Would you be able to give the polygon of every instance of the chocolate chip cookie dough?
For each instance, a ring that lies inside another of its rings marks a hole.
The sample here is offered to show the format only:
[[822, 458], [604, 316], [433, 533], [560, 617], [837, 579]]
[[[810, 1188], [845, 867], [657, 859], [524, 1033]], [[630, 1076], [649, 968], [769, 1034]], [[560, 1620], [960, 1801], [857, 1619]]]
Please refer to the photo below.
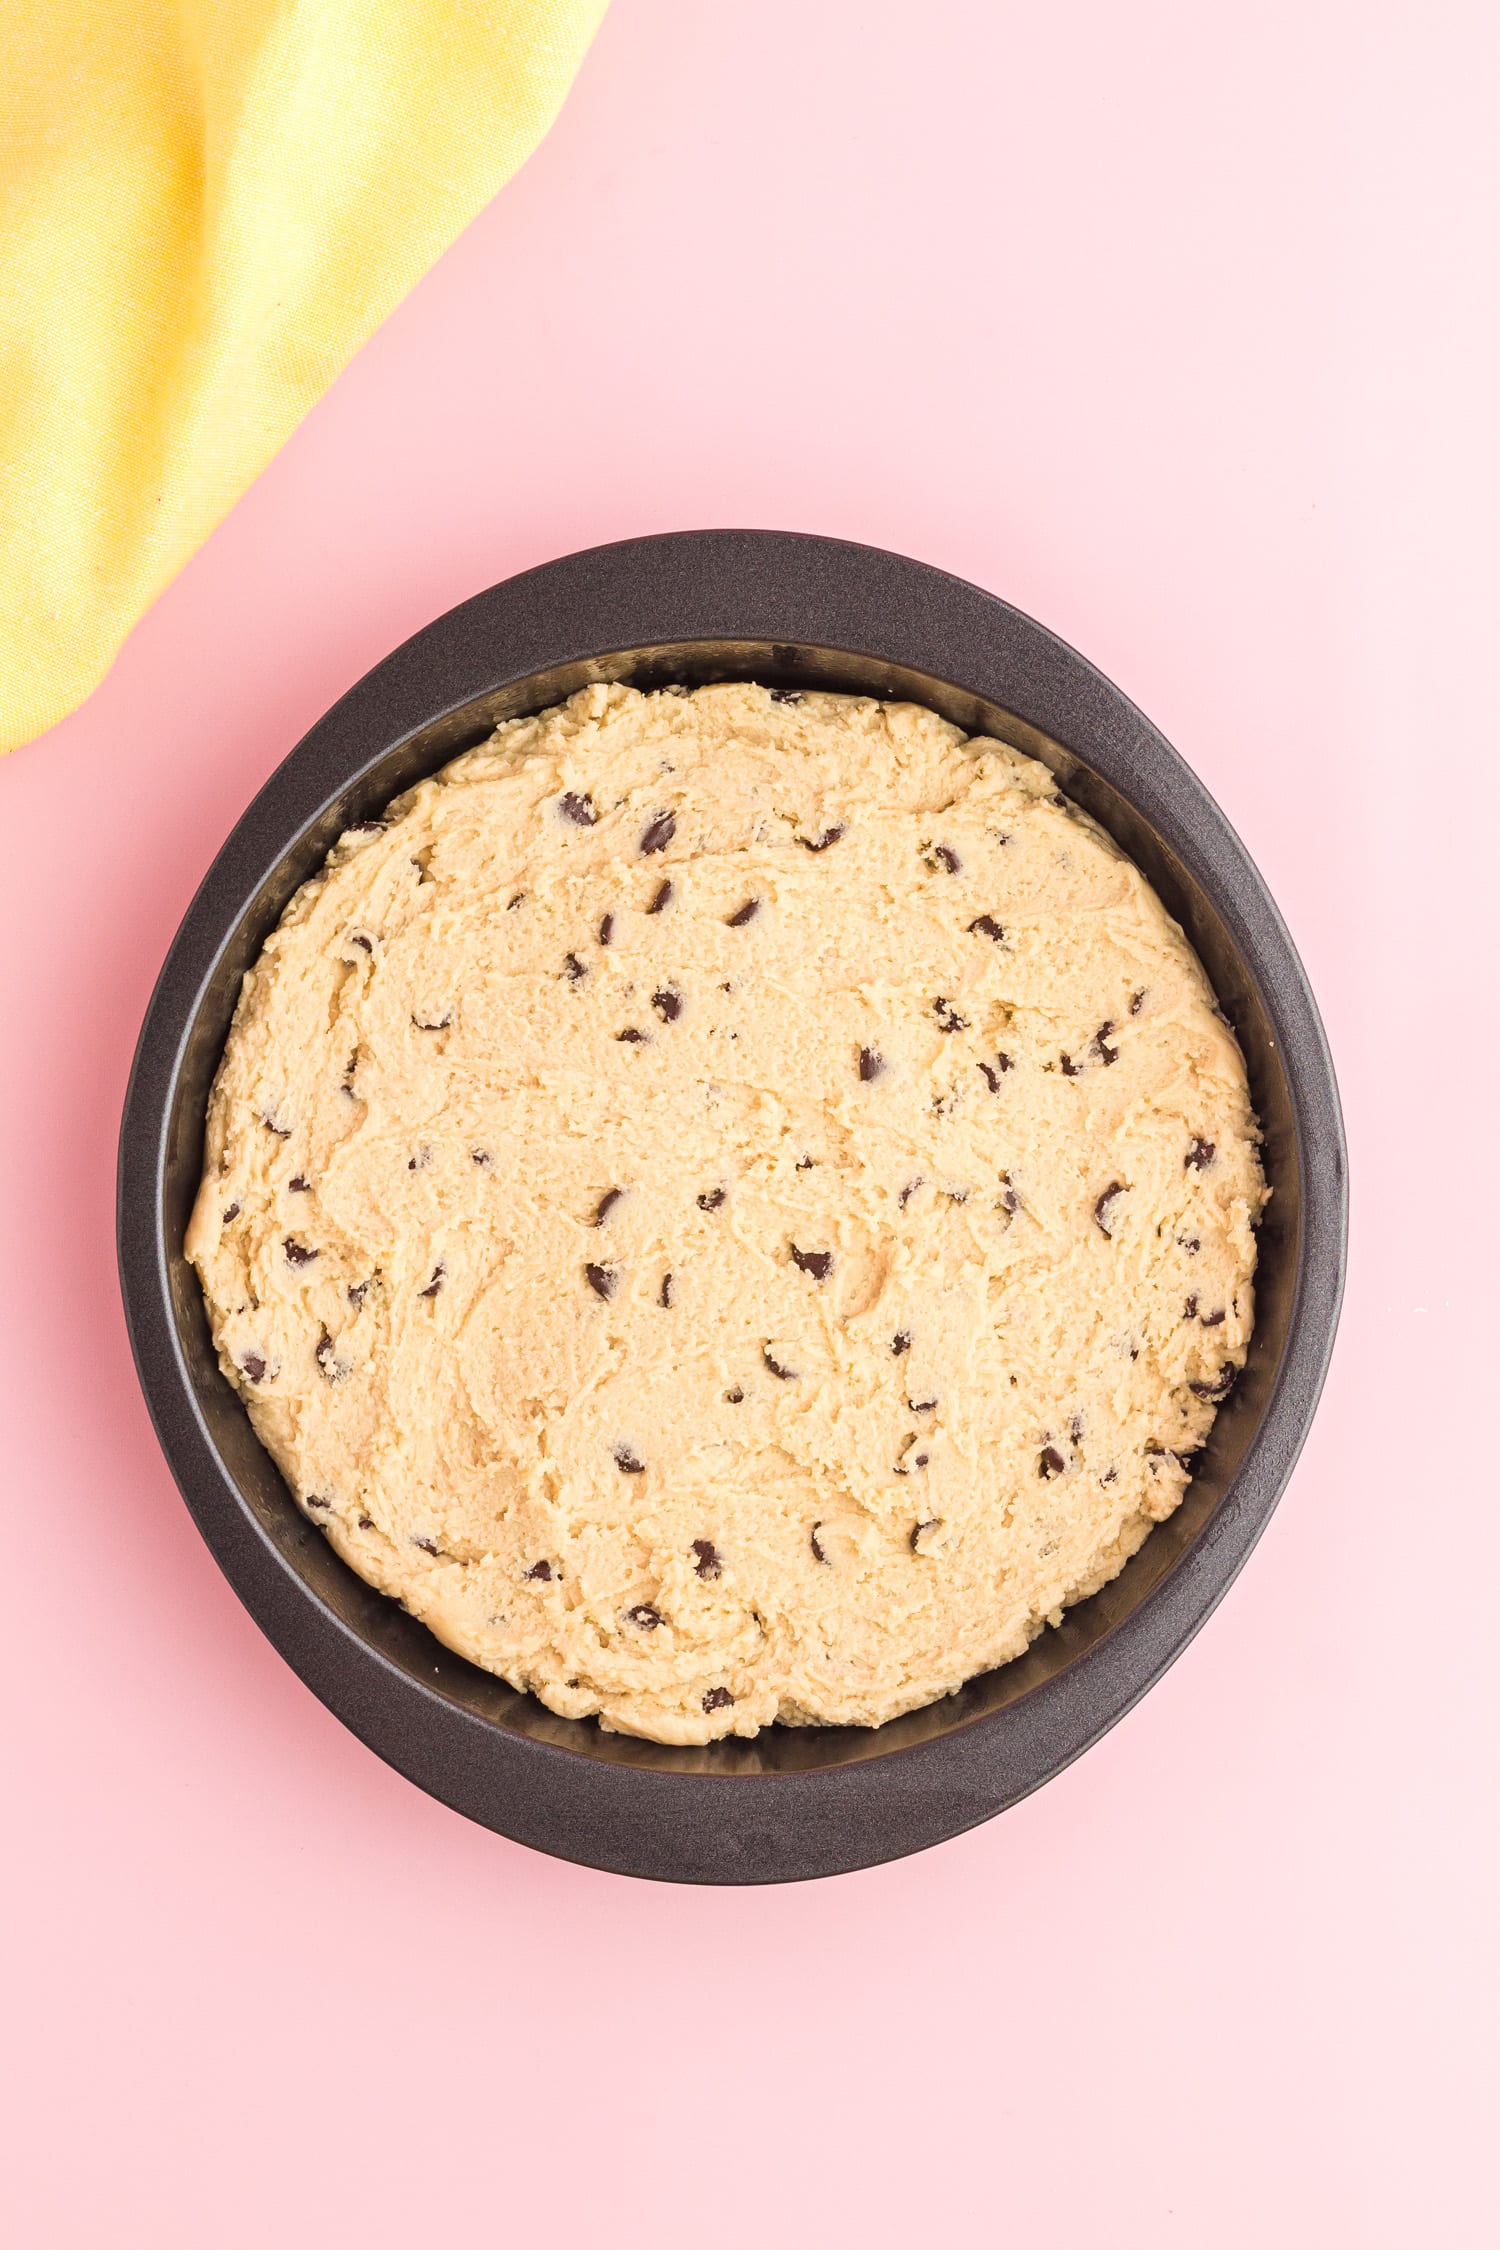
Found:
[[1142, 875], [1034, 761], [909, 705], [738, 684], [651, 694], [603, 684], [497, 733], [340, 841], [248, 973], [209, 1109], [204, 1178], [188, 1234], [223, 1366], [301, 1507], [351, 1565], [459, 1652], [570, 1715], [675, 1744], [788, 1723], [881, 1723], [1006, 1660], [1114, 1574], [1177, 1503], [1251, 1336], [1255, 1223], [1265, 1196], [1242, 1058], [1195, 957]]

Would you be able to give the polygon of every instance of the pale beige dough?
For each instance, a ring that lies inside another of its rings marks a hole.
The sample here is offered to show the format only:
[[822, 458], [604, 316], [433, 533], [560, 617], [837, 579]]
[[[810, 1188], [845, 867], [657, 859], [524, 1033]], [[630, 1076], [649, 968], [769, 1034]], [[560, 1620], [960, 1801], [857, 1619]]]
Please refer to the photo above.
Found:
[[1251, 1333], [1254, 1226], [1265, 1196], [1242, 1058], [1192, 951], [1139, 872], [1033, 761], [914, 706], [737, 684], [648, 694], [600, 684], [539, 717], [514, 721], [343, 840], [293, 902], [246, 980], [210, 1105], [204, 1179], [188, 1234], [224, 1369], [300, 1504], [350, 1564], [458, 1651], [566, 1713], [675, 1744], [754, 1732], [771, 1721], [879, 1724], [1018, 1654], [1047, 1622], [1110, 1578], [1174, 1506]]

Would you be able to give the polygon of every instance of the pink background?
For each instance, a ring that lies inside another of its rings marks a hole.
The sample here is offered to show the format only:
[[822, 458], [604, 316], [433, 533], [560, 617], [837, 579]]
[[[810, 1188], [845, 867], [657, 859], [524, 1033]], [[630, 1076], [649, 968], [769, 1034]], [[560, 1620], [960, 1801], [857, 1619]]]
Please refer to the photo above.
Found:
[[[4, 1923], [8, 2240], [46, 2250], [468, 2243], [894, 2247], [1039, 2239], [1120, 2250], [1493, 2243], [1496, 2217], [1478, 2137], [1492, 2103], [1494, 1417], [1496, 616], [1495, 11], [1476, 5], [945, 0], [618, 0], [559, 125], [536, 159], [398, 312], [136, 634], [90, 706], [0, 768], [6, 1634]], [[471, 590], [562, 551], [643, 530], [727, 522], [810, 528], [903, 548], [1000, 591], [1075, 641], [1145, 706], [1215, 791], [1277, 892], [1322, 1001], [1349, 1108], [1356, 1218], [1346, 1322], [1320, 1420], [1275, 1522], [1219, 1615], [1146, 1702], [1082, 1762], [1006, 1818], [917, 1859], [827, 1884], [742, 1893], [661, 1889], [555, 1864], [468, 1825], [386, 1769], [320, 1708], [242, 1614], [179, 1504], [136, 1393], [111, 1250], [113, 1137], [134, 1036], [159, 959], [211, 852], [264, 777], [335, 695], [398, 640]]]

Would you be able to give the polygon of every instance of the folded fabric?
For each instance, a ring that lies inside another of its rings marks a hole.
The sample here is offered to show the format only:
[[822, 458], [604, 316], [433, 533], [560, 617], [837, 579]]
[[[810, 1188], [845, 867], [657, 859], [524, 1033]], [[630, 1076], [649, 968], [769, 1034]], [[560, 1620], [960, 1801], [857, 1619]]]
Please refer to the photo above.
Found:
[[27, 741], [72, 708], [99, 681], [131, 626], [271, 457], [361, 343], [532, 150], [550, 124], [604, 10], [605, 0], [9, 0], [0, 10], [0, 750]]

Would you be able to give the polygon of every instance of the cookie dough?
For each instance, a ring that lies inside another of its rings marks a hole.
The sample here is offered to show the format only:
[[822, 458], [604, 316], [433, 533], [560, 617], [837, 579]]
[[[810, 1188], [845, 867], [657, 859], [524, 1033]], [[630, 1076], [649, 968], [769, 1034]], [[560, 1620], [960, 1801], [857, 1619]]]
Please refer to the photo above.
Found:
[[600, 684], [496, 734], [344, 837], [290, 906], [246, 980], [208, 1111], [205, 1171], [185, 1246], [200, 1275], [223, 1368], [301, 1507], [351, 1565], [459, 1652], [568, 1715], [678, 1745], [785, 1723], [879, 1724], [1005, 1661], [1118, 1570], [1180, 1497], [1251, 1336], [1255, 1224], [1265, 1196], [1243, 1062], [1194, 953], [1138, 870], [1035, 761], [909, 704], [734, 684], [650, 693]]

